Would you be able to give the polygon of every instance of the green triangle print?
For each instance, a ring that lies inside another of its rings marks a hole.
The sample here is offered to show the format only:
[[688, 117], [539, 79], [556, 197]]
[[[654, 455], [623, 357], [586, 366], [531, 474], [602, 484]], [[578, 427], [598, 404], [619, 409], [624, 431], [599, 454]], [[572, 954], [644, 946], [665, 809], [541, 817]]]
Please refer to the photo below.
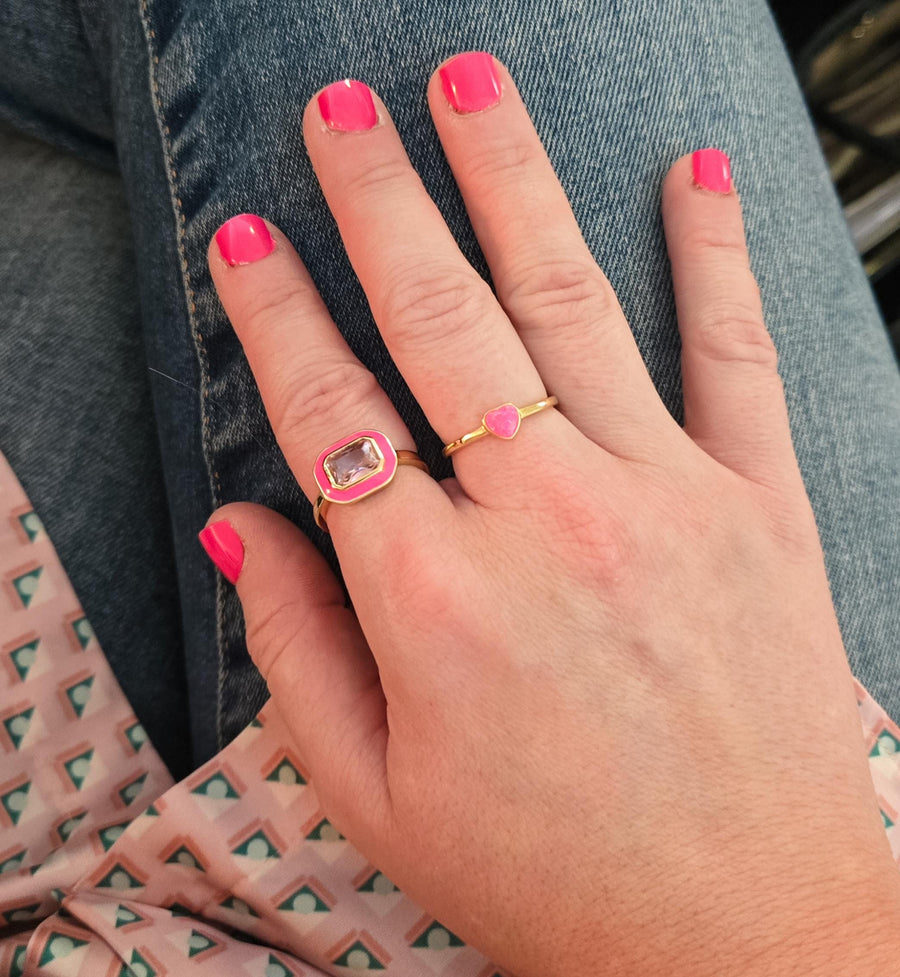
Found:
[[306, 884], [278, 905], [279, 910], [307, 915], [319, 912], [329, 912], [331, 908]]
[[173, 902], [170, 906], [167, 907], [170, 913], [174, 917], [189, 917], [194, 915], [193, 911], [186, 906], [177, 902]]
[[893, 827], [895, 822], [891, 820], [887, 813], [880, 809], [885, 829]]
[[145, 773], [122, 788], [118, 792], [122, 800], [126, 805], [130, 805], [140, 794], [147, 777]]
[[327, 819], [323, 818], [310, 832], [306, 837], [307, 840], [333, 841], [346, 840], [338, 831]]
[[244, 856], [254, 860], [262, 860], [272, 858], [281, 858], [280, 853], [262, 830], [258, 830], [234, 849], [232, 849], [232, 854]]
[[39, 567], [34, 570], [13, 579], [12, 583], [20, 600], [25, 608], [29, 606], [38, 588], [39, 580], [42, 573], [43, 567]]
[[240, 796], [225, 776], [221, 772], [217, 772], [192, 790], [191, 793], [208, 797], [212, 799], [235, 799]]
[[417, 948], [422, 948], [434, 950], [442, 950], [451, 947], [458, 947], [466, 945], [460, 939], [438, 922], [431, 923], [410, 946]]
[[61, 839], [65, 843], [78, 826], [85, 816], [87, 812], [83, 811], [72, 815], [59, 825], [57, 831]]
[[900, 741], [890, 731], [884, 730], [878, 737], [869, 755], [870, 757], [883, 756], [894, 756], [900, 754]]
[[94, 751], [92, 748], [64, 763], [64, 767], [70, 779], [77, 790], [80, 790], [83, 783], [90, 771], [90, 766]]
[[0, 863], [0, 875], [10, 872], [14, 872], [21, 867], [28, 852], [28, 848], [24, 848], [20, 851], [16, 851], [15, 855], [11, 855], [6, 859]]
[[156, 977], [157, 972], [137, 950], [132, 950], [131, 957], [128, 968], [125, 972], [131, 977]]
[[21, 680], [25, 682], [29, 671], [35, 660], [40, 639], [34, 639], [34, 640], [15, 649], [10, 654], [11, 660]]
[[139, 722], [125, 729], [125, 734], [135, 752], [139, 751], [147, 741], [147, 733]]
[[107, 826], [99, 830], [97, 833], [103, 847], [104, 851], [108, 851], [112, 846], [124, 832], [130, 822], [125, 822]]
[[259, 914], [249, 905], [244, 900], [231, 896], [221, 902], [219, 905], [236, 913], [258, 918]]
[[249, 724], [248, 724], [250, 728], [263, 728], [263, 723], [259, 720], [258, 716], [253, 718]]
[[386, 966], [360, 941], [358, 940], [341, 955], [332, 962], [336, 965], [349, 968], [354, 971], [379, 970], [384, 970]]
[[39, 902], [29, 905], [21, 906], [2, 912], [2, 917], [8, 925], [19, 922], [31, 920], [40, 907], [41, 903]]
[[78, 718], [82, 716], [84, 710], [91, 696], [91, 690], [94, 680], [94, 675], [66, 689], [66, 695], [70, 703]]
[[18, 518], [21, 526], [28, 538], [29, 542], [33, 542], [44, 528], [40, 519], [34, 511], [20, 515]]
[[21, 816], [27, 805], [28, 794], [32, 783], [29, 781], [0, 796], [0, 801], [14, 825], [17, 825]]
[[25, 963], [27, 951], [27, 944], [18, 946], [15, 951], [12, 962], [9, 977], [23, 977], [24, 973]]
[[84, 649], [94, 636], [94, 632], [89, 622], [86, 617], [82, 617], [71, 622], [71, 625], [81, 648]]
[[386, 895], [391, 893], [400, 891], [389, 878], [380, 871], [376, 871], [365, 880], [361, 885], [357, 887], [357, 891], [362, 892], [371, 892], [380, 895]]
[[128, 907], [119, 904], [116, 909], [115, 928], [120, 928], [131, 924], [137, 922], [143, 921], [143, 917]]
[[44, 966], [68, 956], [79, 947], [87, 945], [87, 941], [64, 934], [51, 931], [39, 961], [39, 966]]
[[218, 945], [218, 943], [201, 933], [192, 929], [188, 942], [188, 957], [191, 958], [208, 950]]
[[144, 813], [146, 815], [158, 817], [159, 816], [159, 812], [155, 805], [151, 803], [146, 809]]
[[276, 765], [266, 778], [266, 780], [287, 785], [306, 785], [307, 781], [285, 756], [277, 765]]
[[207, 871], [205, 866], [189, 847], [185, 845], [181, 845], [166, 859], [166, 863], [177, 864], [203, 872]]
[[104, 887], [113, 889], [119, 891], [124, 891], [130, 889], [142, 888], [145, 884], [134, 876], [120, 863], [116, 863], [111, 869], [96, 885], [98, 887]]
[[34, 706], [4, 720], [3, 724], [16, 750], [18, 750], [21, 743], [27, 733], [30, 726], [31, 718], [34, 712]]
[[274, 955], [270, 954], [264, 973], [266, 977], [295, 977], [294, 972], [281, 962]]

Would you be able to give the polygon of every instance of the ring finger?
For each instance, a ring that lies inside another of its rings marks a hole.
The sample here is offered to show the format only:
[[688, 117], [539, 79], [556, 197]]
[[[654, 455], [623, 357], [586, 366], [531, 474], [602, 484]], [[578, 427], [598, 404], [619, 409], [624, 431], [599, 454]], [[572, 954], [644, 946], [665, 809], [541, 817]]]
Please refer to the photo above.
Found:
[[463, 52], [447, 61], [431, 77], [427, 93], [432, 116], [482, 250], [490, 268], [499, 299], [546, 383], [564, 401], [566, 417], [590, 438], [622, 458], [657, 458], [671, 450], [672, 436], [684, 436], [657, 393], [612, 287], [592, 256], [531, 119], [507, 69], [487, 52]]

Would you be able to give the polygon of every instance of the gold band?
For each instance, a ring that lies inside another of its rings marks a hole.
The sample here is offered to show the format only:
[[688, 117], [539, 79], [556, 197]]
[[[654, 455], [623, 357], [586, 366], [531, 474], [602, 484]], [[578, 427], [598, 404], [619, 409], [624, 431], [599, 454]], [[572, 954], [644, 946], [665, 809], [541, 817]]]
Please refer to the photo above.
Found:
[[[408, 450], [396, 450], [397, 466], [408, 465], [424, 471], [430, 475], [430, 470], [425, 462], [416, 452]], [[332, 501], [320, 494], [314, 504], [313, 511], [316, 524], [322, 531], [329, 532], [325, 518], [325, 514]]]
[[486, 413], [479, 428], [444, 446], [443, 451], [444, 457], [448, 457], [461, 448], [476, 440], [491, 434], [509, 441], [518, 431], [518, 422], [511, 434], [498, 433], [499, 427], [497, 423], [491, 420], [491, 415], [495, 415], [505, 411], [518, 413], [519, 420], [557, 405], [559, 399], [555, 396], [549, 396], [543, 400], [525, 407], [520, 407], [510, 404], [505, 404]]

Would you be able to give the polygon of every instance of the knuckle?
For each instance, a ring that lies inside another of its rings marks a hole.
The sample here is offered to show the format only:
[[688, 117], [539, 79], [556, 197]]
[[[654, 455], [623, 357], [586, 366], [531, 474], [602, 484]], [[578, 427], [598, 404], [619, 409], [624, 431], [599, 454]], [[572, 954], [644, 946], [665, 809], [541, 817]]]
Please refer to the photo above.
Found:
[[466, 161], [466, 173], [469, 180], [480, 186], [486, 183], [493, 187], [510, 183], [519, 188], [527, 182], [527, 176], [539, 159], [538, 154], [533, 147], [521, 142], [507, 142], [500, 144], [488, 144], [472, 149]]
[[304, 317], [304, 308], [309, 306], [309, 288], [303, 283], [292, 278], [286, 278], [273, 282], [267, 282], [256, 287], [248, 286], [239, 300], [241, 304], [236, 313], [236, 318], [246, 321], [252, 333], [265, 332], [275, 325]]
[[618, 306], [613, 290], [598, 266], [588, 259], [577, 258], [532, 258], [513, 268], [507, 277], [508, 283], [502, 292], [502, 303], [514, 320], [527, 326], [529, 320], [539, 318], [544, 327], [604, 319], [614, 313]]
[[298, 602], [278, 602], [260, 614], [246, 614], [246, 641], [248, 650], [252, 653], [254, 662], [267, 682], [292, 649], [302, 647], [302, 636], [307, 627], [309, 619], [309, 608]]
[[724, 223], [703, 223], [694, 225], [684, 231], [681, 240], [681, 249], [692, 259], [704, 261], [717, 260], [717, 255], [739, 260], [740, 264], [749, 268], [749, 258], [743, 234], [738, 225]]
[[694, 323], [691, 338], [697, 350], [707, 359], [724, 363], [748, 363], [777, 374], [778, 354], [774, 342], [765, 326], [758, 309], [751, 304], [731, 300], [726, 304], [706, 304]]
[[315, 416], [352, 417], [371, 405], [380, 389], [375, 376], [358, 362], [342, 359], [328, 363], [316, 362], [316, 369], [305, 376], [286, 378], [274, 399], [271, 415], [273, 429], [279, 442], [283, 444], [302, 444], [308, 436], [310, 421]]
[[410, 182], [411, 166], [403, 157], [391, 155], [372, 160], [365, 159], [365, 164], [355, 173], [347, 176], [342, 180], [341, 192], [346, 200], [356, 200], [368, 197], [395, 193], [398, 187]]
[[449, 345], [469, 332], [474, 323], [488, 315], [495, 300], [487, 284], [475, 273], [440, 265], [404, 270], [386, 283], [382, 311], [384, 319], [397, 342], [408, 347], [430, 346], [434, 344]]

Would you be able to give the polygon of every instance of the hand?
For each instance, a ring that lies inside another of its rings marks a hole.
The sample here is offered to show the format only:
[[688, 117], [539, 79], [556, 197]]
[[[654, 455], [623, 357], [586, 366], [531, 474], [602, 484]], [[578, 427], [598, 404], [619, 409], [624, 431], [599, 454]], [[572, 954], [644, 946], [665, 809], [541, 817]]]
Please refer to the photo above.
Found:
[[[595, 265], [507, 70], [483, 57], [453, 61], [458, 99], [476, 71], [489, 98], [492, 70], [503, 94], [497, 105], [468, 113], [451, 108], [437, 73], [427, 88], [431, 113], [496, 284], [496, 296], [468, 265], [408, 161], [384, 104], [361, 88], [334, 85], [306, 108], [303, 130], [313, 165], [387, 347], [437, 433], [447, 442], [476, 427], [483, 412], [506, 401], [525, 406], [555, 393], [560, 407], [527, 418], [513, 441], [485, 437], [454, 454], [456, 478], [439, 483], [420, 470], [402, 466], [389, 487], [356, 504], [330, 507], [327, 517], [355, 613], [312, 544], [281, 516], [257, 506], [234, 503], [213, 514], [209, 524], [231, 523], [245, 549], [237, 587], [246, 618], [249, 648], [294, 735], [327, 816], [369, 859], [460, 937], [521, 977], [859, 974], [896, 961], [900, 890], [869, 776], [850, 675], [829, 591], [816, 525], [794, 455], [782, 386], [745, 248], [739, 204], [721, 153], [698, 156], [700, 187], [688, 156], [675, 162], [664, 184], [663, 208], [682, 338], [685, 424], [681, 429], [660, 401], [611, 287]], [[326, 446], [358, 429], [383, 430], [398, 449], [416, 447], [391, 402], [345, 345], [294, 249], [277, 229], [237, 219], [221, 230], [208, 255], [218, 293], [246, 351], [277, 439], [303, 491], [314, 501], [313, 460]]]

